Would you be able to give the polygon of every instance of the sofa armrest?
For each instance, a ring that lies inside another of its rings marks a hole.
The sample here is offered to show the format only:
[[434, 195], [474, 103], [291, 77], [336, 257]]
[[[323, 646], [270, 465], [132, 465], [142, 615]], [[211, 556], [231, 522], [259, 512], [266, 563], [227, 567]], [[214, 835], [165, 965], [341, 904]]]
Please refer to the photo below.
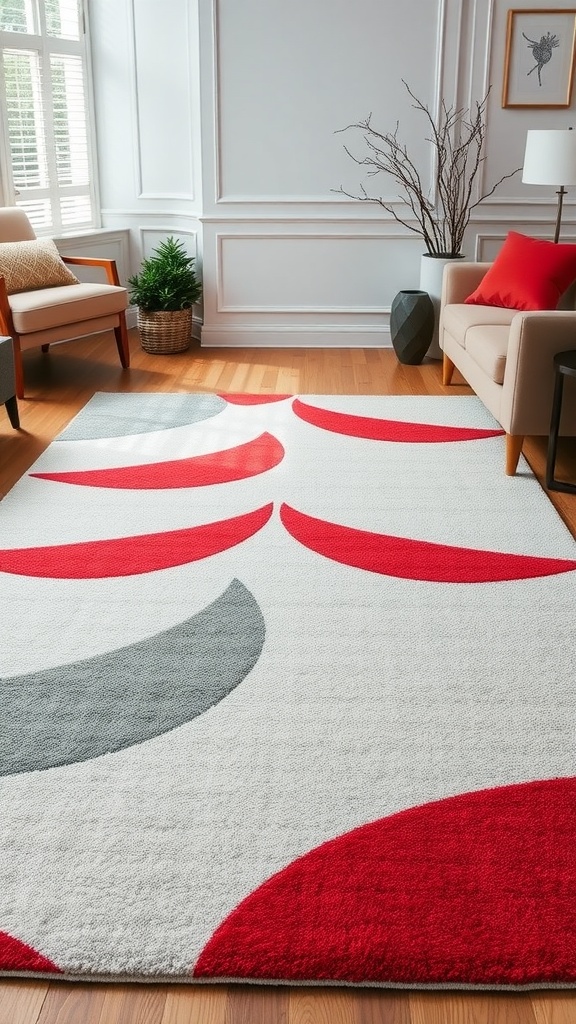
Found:
[[554, 383], [554, 371], [553, 358], [559, 351], [576, 350], [576, 311], [570, 310], [520, 312], [514, 316], [510, 329], [502, 396], [502, 423], [508, 432], [514, 434], [548, 434]]
[[473, 292], [492, 265], [490, 262], [464, 262], [456, 260], [447, 264], [444, 270], [441, 305], [453, 303], [462, 303]]

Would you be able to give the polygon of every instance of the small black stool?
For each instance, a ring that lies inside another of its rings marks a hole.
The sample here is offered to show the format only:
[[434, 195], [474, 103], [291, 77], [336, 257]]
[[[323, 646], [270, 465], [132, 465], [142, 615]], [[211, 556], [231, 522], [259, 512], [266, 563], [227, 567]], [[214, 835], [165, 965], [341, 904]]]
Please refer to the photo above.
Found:
[[548, 489], [570, 493], [576, 493], [576, 485], [556, 480], [554, 476], [557, 448], [558, 434], [561, 415], [564, 380], [565, 376], [576, 377], [576, 349], [557, 353], [554, 357], [555, 381], [548, 446], [546, 472], [546, 485]]

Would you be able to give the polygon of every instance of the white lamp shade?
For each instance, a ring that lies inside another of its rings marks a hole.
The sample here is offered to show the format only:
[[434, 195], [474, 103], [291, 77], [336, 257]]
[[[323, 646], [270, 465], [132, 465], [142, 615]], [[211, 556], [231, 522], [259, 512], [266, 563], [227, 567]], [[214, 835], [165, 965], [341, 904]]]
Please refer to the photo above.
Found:
[[560, 186], [576, 184], [576, 131], [569, 129], [563, 130], [528, 130], [527, 135], [522, 181], [527, 183]]

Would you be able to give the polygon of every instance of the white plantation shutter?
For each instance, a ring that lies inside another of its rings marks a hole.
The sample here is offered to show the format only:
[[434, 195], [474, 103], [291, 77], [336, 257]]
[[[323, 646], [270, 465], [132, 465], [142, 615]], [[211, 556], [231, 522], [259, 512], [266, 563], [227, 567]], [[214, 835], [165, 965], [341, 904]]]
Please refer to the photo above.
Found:
[[17, 205], [25, 210], [38, 234], [57, 234], [72, 230], [97, 226], [94, 163], [92, 155], [86, 45], [82, 0], [0, 0], [0, 105], [4, 134], [4, 203]]

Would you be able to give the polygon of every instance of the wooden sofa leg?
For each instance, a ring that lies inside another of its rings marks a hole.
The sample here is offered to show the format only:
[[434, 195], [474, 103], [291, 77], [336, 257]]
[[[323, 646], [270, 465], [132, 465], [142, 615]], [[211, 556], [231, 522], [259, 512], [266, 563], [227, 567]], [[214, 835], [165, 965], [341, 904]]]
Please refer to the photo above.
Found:
[[506, 475], [511, 476], [515, 475], [524, 440], [524, 435], [515, 435], [506, 433]]
[[454, 363], [450, 360], [446, 353], [443, 353], [443, 377], [442, 382], [444, 386], [449, 386], [451, 383], [453, 374], [455, 367]]
[[130, 365], [130, 357], [129, 338], [124, 311], [119, 316], [119, 325], [114, 330], [116, 341], [122, 367], [127, 369]]

